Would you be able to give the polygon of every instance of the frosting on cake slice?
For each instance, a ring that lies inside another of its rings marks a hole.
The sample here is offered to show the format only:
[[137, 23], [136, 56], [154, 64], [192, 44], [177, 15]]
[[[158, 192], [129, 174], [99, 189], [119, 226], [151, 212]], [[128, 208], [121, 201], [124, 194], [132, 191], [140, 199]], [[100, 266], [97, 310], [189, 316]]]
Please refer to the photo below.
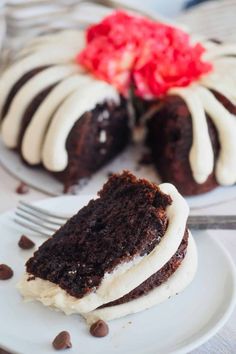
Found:
[[160, 285], [155, 287], [147, 293], [139, 297], [129, 301], [121, 303], [121, 304], [103, 307], [87, 313], [82, 314], [82, 315], [90, 325], [100, 319], [106, 321], [108, 321], [148, 309], [153, 306], [161, 303], [173, 296], [177, 295], [181, 292], [190, 284], [194, 277], [196, 272], [197, 266], [197, 251], [195, 243], [191, 234], [189, 236], [189, 243], [186, 251], [186, 255], [182, 262], [176, 271], [164, 282]]

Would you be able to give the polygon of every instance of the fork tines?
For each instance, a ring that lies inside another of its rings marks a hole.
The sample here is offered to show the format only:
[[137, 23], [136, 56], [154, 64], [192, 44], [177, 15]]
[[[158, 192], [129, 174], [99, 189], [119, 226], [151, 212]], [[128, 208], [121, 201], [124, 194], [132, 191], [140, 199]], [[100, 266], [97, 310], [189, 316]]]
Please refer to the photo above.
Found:
[[50, 236], [58, 229], [67, 221], [68, 217], [62, 216], [48, 211], [39, 207], [34, 206], [23, 201], [20, 201], [15, 213], [16, 217], [14, 221], [24, 227], [41, 235]]

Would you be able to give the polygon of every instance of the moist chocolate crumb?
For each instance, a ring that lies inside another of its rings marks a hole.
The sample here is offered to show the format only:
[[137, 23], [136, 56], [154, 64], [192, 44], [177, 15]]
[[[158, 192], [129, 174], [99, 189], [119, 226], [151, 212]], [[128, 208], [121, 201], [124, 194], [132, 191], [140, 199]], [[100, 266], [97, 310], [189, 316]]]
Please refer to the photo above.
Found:
[[10, 279], [13, 275], [13, 271], [10, 267], [5, 264], [0, 264], [0, 280], [6, 280]]
[[26, 236], [24, 235], [22, 235], [21, 238], [20, 238], [18, 243], [19, 247], [25, 250], [27, 250], [32, 249], [35, 245], [35, 243], [30, 239]]
[[142, 256], [150, 253], [159, 242], [165, 233], [168, 221], [165, 209], [171, 202], [171, 198], [167, 195], [163, 194], [155, 184], [150, 184], [147, 180], [138, 179], [127, 171], [119, 175], [113, 175], [99, 193], [100, 197], [92, 200], [74, 216], [36, 251], [33, 257], [28, 260], [26, 266], [27, 272], [34, 276], [50, 281], [58, 285], [73, 297], [81, 298], [99, 287], [105, 273], [110, 272], [120, 263], [126, 262], [138, 255]]
[[25, 183], [21, 182], [16, 189], [16, 193], [19, 194], [27, 194], [29, 192], [29, 188], [28, 187]]
[[91, 335], [95, 337], [102, 337], [106, 336], [109, 332], [109, 328], [107, 324], [102, 320], [98, 320], [98, 321], [91, 325], [90, 330]]
[[69, 332], [65, 331], [62, 331], [56, 336], [52, 343], [53, 347], [57, 350], [68, 349], [72, 347], [70, 336]]

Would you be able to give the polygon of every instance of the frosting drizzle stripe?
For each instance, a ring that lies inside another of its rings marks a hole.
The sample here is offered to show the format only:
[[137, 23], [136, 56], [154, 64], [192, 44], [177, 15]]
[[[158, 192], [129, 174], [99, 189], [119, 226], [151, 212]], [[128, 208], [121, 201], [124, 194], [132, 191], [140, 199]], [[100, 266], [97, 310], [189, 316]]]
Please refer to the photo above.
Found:
[[67, 167], [68, 161], [68, 156], [66, 148], [66, 141], [70, 131], [77, 120], [87, 111], [89, 111], [95, 108], [96, 104], [104, 102], [107, 99], [112, 99], [118, 104], [120, 100], [118, 93], [112, 86], [104, 82], [93, 80], [92, 82], [84, 85], [83, 90], [78, 90], [64, 102], [54, 116], [47, 133], [44, 144], [42, 154], [42, 160], [45, 167], [51, 171], [62, 171]]
[[92, 80], [91, 76], [83, 75], [75, 75], [65, 79], [55, 87], [52, 91], [46, 98], [32, 118], [30, 123], [25, 131], [22, 143], [22, 154], [24, 158], [28, 163], [33, 165], [41, 163], [41, 153], [43, 145], [44, 138], [50, 121], [55, 113], [59, 108], [63, 101], [78, 88]]
[[236, 183], [236, 121], [236, 117], [227, 111], [224, 106], [220, 103], [210, 91], [205, 88], [201, 87], [197, 87], [196, 89], [202, 101], [204, 107], [207, 113], [208, 113], [217, 129], [221, 146], [219, 155], [216, 166], [216, 177], [218, 182], [222, 185], [230, 185]]
[[24, 85], [19, 91], [14, 98], [12, 102], [8, 112], [3, 122], [2, 127], [2, 137], [4, 142], [9, 148], [13, 148], [17, 147], [19, 131], [20, 131], [22, 118], [25, 111], [27, 107], [36, 95], [45, 89], [45, 82], [48, 83], [46, 87], [51, 85], [70, 75], [77, 70], [76, 66], [70, 65], [65, 66], [56, 66], [46, 69], [35, 76]]
[[177, 88], [172, 89], [170, 93], [179, 95], [185, 102], [190, 112], [192, 120], [193, 138], [192, 145], [190, 150], [189, 157], [190, 164], [195, 181], [200, 184], [205, 182], [208, 177], [212, 172], [214, 167], [214, 156], [210, 138], [209, 136], [207, 122], [206, 117], [202, 103], [196, 92], [195, 87], [190, 88], [182, 89]]

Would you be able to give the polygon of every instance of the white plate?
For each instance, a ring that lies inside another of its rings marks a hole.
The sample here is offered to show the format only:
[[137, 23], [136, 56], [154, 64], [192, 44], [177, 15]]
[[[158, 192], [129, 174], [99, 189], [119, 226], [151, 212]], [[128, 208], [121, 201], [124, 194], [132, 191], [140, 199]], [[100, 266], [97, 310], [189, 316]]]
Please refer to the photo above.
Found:
[[[11, 280], [0, 282], [0, 346], [17, 353], [28, 354], [51, 354], [55, 353], [51, 345], [53, 339], [61, 330], [67, 330], [71, 333], [73, 348], [67, 352], [73, 354], [85, 354], [89, 353], [104, 354], [152, 354], [183, 353], [189, 352], [209, 339], [225, 324], [233, 309], [236, 296], [236, 283], [234, 266], [229, 256], [219, 244], [205, 232], [194, 233], [195, 239], [197, 244], [199, 257], [199, 266], [196, 277], [192, 283], [184, 292], [149, 310], [117, 320], [110, 322], [110, 335], [102, 339], [97, 339], [90, 336], [84, 320], [77, 315], [67, 316], [49, 309], [38, 303], [23, 303], [20, 296], [15, 289], [15, 285], [23, 271], [23, 264], [30, 255], [30, 251], [22, 251], [16, 244], [23, 231], [12, 222], [13, 213], [9, 212], [0, 216], [1, 237], [0, 242], [0, 262], [9, 264], [14, 269], [15, 275]], [[66, 214], [74, 212], [87, 203], [89, 198], [85, 196], [65, 196], [46, 200], [36, 204]], [[32, 236], [38, 245], [43, 240]]]
[[[123, 153], [103, 168], [98, 171], [84, 186], [79, 187], [77, 193], [80, 195], [96, 194], [101, 188], [107, 179], [110, 172], [120, 172], [127, 168], [137, 176], [147, 178], [152, 181], [159, 184], [161, 181], [157, 174], [153, 165], [140, 165], [139, 161], [144, 152], [144, 146], [134, 146], [136, 147], [131, 146]], [[0, 162], [4, 168], [14, 176], [24, 182], [28, 185], [49, 195], [56, 196], [63, 194], [63, 186], [51, 175], [42, 168], [31, 168], [24, 164], [17, 153], [6, 148], [0, 139]], [[207, 207], [221, 203], [227, 202], [236, 198], [236, 185], [231, 187], [219, 187], [208, 193], [198, 196], [185, 198], [186, 199], [191, 209], [198, 209], [203, 207]]]

